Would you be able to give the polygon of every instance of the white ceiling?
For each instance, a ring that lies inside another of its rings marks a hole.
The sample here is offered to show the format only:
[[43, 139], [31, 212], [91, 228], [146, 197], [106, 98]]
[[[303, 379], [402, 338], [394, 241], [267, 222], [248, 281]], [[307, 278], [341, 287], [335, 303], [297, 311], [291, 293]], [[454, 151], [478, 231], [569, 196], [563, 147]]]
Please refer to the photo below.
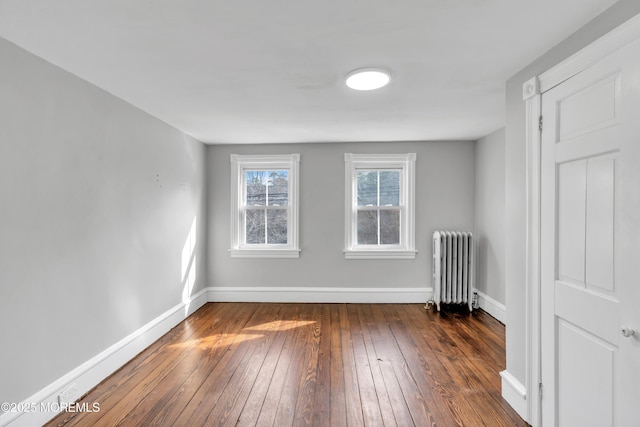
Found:
[[[614, 3], [615, 0], [143, 0], [0, 0], [0, 36], [108, 91], [205, 143], [321, 142], [478, 139], [504, 125], [504, 81]], [[392, 83], [377, 92], [357, 92], [345, 87], [343, 77], [352, 69], [379, 65], [392, 71]]]

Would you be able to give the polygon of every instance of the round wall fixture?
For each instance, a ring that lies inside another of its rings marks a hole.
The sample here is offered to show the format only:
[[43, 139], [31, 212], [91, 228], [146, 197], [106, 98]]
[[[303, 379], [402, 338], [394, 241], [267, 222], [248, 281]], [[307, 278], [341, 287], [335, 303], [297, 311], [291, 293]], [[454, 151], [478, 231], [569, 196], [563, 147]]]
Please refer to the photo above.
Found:
[[362, 69], [357, 69], [349, 73], [346, 78], [346, 85], [350, 88], [356, 90], [364, 91], [378, 89], [388, 84], [390, 77], [389, 72], [383, 69], [375, 68], [360, 68]]

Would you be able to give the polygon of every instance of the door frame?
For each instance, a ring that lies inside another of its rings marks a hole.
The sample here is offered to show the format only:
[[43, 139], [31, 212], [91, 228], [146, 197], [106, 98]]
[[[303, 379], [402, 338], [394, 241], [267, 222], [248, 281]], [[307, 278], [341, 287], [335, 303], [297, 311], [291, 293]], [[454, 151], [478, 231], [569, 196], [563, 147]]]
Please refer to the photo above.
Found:
[[541, 74], [532, 78], [523, 84], [523, 99], [526, 105], [526, 281], [525, 366], [526, 414], [520, 414], [534, 427], [541, 426], [542, 395], [541, 370], [541, 279], [540, 275], [541, 259], [540, 253], [541, 237], [541, 130], [544, 123], [541, 117], [542, 99], [544, 93], [594, 64], [606, 56], [627, 44], [640, 38], [640, 14], [638, 14], [555, 66]]

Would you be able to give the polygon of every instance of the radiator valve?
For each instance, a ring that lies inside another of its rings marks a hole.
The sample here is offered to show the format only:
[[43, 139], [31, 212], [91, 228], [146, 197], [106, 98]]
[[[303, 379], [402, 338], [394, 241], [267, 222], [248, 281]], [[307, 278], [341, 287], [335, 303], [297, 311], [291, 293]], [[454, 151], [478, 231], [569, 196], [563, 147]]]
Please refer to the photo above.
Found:
[[479, 301], [478, 292], [476, 291], [473, 292], [472, 305], [473, 309], [478, 309], [479, 307]]

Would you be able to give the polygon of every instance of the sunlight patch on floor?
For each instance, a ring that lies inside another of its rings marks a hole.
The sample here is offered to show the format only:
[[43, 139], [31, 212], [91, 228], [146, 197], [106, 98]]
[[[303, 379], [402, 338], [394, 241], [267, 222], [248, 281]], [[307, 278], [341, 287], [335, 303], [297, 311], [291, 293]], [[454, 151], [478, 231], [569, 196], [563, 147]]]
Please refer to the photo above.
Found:
[[264, 323], [260, 325], [248, 327], [242, 330], [249, 331], [255, 330], [258, 331], [266, 331], [270, 330], [277, 331], [281, 331], [293, 329], [299, 327], [306, 326], [317, 323], [314, 321], [281, 320], [283, 321], [276, 321]]
[[269, 322], [247, 327], [242, 329], [241, 333], [235, 334], [216, 334], [197, 339], [189, 340], [183, 342], [170, 345], [169, 348], [196, 348], [202, 350], [212, 350], [217, 348], [261, 338], [270, 333], [281, 331], [286, 331], [315, 324], [317, 321], [291, 320], [283, 320]]

